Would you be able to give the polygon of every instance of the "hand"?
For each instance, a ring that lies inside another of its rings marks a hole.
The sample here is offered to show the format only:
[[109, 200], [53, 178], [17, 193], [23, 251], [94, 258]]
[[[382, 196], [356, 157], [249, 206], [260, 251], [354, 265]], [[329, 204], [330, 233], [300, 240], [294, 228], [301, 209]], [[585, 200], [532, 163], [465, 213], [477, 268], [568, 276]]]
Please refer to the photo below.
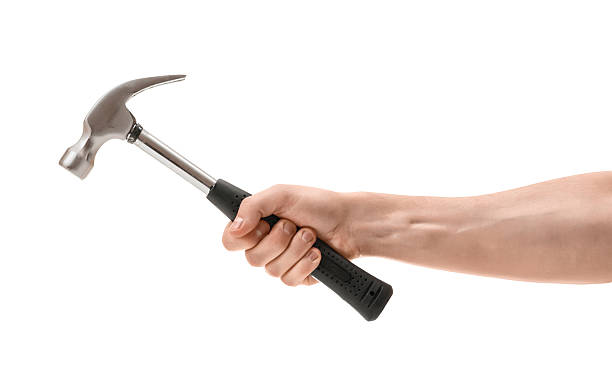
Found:
[[[349, 208], [347, 204], [348, 200], [340, 193], [314, 188], [286, 185], [277, 185], [244, 199], [234, 221], [228, 224], [223, 234], [223, 244], [227, 250], [245, 250], [246, 259], [252, 266], [264, 267], [269, 274], [280, 279], [289, 286], [316, 284], [316, 281], [310, 274], [320, 263], [321, 255], [318, 249], [312, 247], [317, 236], [328, 243], [348, 259], [358, 257], [360, 251], [352, 242], [350, 225], [347, 217]], [[275, 213], [281, 220], [271, 228], [262, 218]], [[297, 230], [296, 225], [302, 227]]]

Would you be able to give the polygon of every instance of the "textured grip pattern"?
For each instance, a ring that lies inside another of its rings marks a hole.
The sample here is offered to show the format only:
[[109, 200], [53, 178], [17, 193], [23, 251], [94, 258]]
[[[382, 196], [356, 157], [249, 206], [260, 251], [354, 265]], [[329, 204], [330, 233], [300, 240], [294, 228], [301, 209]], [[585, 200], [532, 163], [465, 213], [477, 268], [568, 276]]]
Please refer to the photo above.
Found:
[[[311, 275], [332, 290], [359, 312], [366, 320], [371, 321], [376, 319], [382, 311], [393, 293], [391, 286], [366, 272], [345, 258], [324, 242], [318, 239], [313, 246], [320, 250], [322, 257], [320, 264]], [[242, 200], [251, 195], [223, 180], [218, 180], [206, 197], [229, 218], [233, 220], [236, 216]], [[279, 221], [278, 216], [273, 215], [263, 218], [271, 227]]]

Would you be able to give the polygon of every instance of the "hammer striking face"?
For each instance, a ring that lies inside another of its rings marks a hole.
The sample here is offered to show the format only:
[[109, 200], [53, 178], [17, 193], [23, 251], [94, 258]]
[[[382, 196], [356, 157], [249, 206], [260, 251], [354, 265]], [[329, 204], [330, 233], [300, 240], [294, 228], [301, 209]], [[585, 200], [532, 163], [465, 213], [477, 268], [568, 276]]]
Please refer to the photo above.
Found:
[[126, 82], [111, 90], [98, 101], [84, 119], [82, 136], [74, 145], [68, 148], [60, 160], [59, 164], [83, 180], [93, 167], [96, 153], [105, 142], [111, 139], [121, 139], [126, 140], [128, 135], [136, 124], [135, 118], [126, 107], [126, 103], [129, 99], [142, 91], [152, 87], [185, 79], [185, 75], [162, 76], [143, 78]]

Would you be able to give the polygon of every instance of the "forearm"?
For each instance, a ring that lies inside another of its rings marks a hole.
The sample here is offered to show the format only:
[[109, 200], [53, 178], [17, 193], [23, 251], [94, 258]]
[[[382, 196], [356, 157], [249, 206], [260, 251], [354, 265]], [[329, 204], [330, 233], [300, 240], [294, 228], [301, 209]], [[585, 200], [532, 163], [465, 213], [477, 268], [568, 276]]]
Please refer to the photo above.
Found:
[[459, 198], [409, 197], [367, 193], [347, 194], [350, 207], [351, 234], [361, 255], [389, 257], [420, 265], [453, 271], [531, 281], [575, 283], [591, 283], [612, 281], [612, 172], [576, 176], [537, 184], [509, 191], [483, 196]]

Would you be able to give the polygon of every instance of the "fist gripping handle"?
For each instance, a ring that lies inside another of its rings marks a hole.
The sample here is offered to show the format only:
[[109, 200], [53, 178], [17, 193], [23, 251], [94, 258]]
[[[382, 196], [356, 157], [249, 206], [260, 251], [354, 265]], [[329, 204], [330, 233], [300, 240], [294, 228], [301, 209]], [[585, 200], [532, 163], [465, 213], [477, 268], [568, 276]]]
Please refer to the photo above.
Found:
[[[380, 314], [393, 293], [392, 287], [388, 284], [371, 275], [346, 259], [323, 241], [317, 239], [313, 246], [320, 250], [322, 257], [319, 266], [311, 273], [315, 278], [332, 290], [362, 315], [367, 321], [374, 321]], [[250, 194], [219, 178], [206, 197], [231, 220], [235, 218], [241, 203]], [[278, 222], [279, 218], [273, 214], [263, 219], [272, 227]]]

